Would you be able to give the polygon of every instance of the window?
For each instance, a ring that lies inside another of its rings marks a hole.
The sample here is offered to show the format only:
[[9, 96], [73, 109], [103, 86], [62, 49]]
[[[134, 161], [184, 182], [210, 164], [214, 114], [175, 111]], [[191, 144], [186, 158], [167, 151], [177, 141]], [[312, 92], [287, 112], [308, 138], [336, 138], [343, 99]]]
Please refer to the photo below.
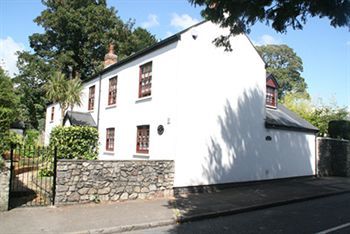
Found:
[[55, 107], [51, 107], [51, 121], [55, 120], [54, 119], [54, 115]]
[[95, 84], [93, 87], [92, 85], [89, 89], [89, 93], [88, 106], [88, 110], [94, 110], [95, 93]]
[[266, 79], [266, 106], [271, 107], [277, 108], [277, 91], [278, 85], [276, 80], [275, 79], [272, 74], [269, 74]]
[[137, 129], [137, 143], [136, 152], [139, 153], [149, 153], [149, 125], [145, 125], [141, 126], [138, 126]]
[[276, 93], [277, 93], [275, 88], [269, 87], [271, 86], [266, 86], [266, 105], [274, 107], [276, 107]]
[[114, 146], [115, 132], [115, 128], [107, 128], [106, 131], [106, 150], [109, 151], [114, 151]]
[[116, 104], [117, 87], [117, 77], [115, 77], [110, 79], [109, 80], [109, 84], [108, 101], [108, 105], [111, 105]]
[[152, 77], [152, 62], [150, 62], [141, 66], [140, 67], [139, 87], [139, 98], [146, 97], [151, 95]]

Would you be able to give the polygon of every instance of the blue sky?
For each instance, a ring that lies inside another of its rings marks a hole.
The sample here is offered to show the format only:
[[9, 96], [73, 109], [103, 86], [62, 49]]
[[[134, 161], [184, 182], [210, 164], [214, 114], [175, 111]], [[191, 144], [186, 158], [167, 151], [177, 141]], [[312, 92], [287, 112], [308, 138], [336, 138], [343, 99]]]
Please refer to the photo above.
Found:
[[[261, 24], [257, 24], [252, 28], [252, 32], [248, 35], [254, 44], [287, 44], [302, 58], [304, 66], [303, 76], [308, 84], [308, 91], [315, 102], [321, 97], [326, 104], [335, 99], [340, 106], [350, 106], [350, 32], [348, 28], [332, 28], [327, 19], [310, 18], [303, 30], [295, 31], [291, 29], [285, 34], [277, 34], [270, 28]], [[108, 0], [108, 5], [114, 7], [118, 10], [118, 14], [124, 21], [131, 18], [136, 20], [136, 25], [146, 28], [159, 39], [167, 37], [197, 22], [202, 20], [199, 7], [193, 7], [185, 0]], [[0, 0], [0, 62], [12, 75], [16, 70], [16, 57], [13, 53], [17, 50], [30, 50], [28, 36], [36, 32], [43, 32], [42, 28], [38, 27], [32, 20], [44, 9], [40, 0]]]

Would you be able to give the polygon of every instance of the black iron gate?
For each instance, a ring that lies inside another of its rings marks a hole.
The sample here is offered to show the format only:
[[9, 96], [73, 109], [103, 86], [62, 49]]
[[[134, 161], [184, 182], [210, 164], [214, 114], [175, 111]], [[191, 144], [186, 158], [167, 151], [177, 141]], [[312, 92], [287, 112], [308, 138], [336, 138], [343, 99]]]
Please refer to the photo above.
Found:
[[57, 161], [57, 154], [56, 149], [52, 150], [48, 148], [40, 147], [36, 148], [30, 147], [12, 147], [10, 152], [11, 164], [11, 173], [10, 188], [9, 207], [10, 209], [21, 206], [38, 206], [53, 205], [55, 197], [56, 169]]

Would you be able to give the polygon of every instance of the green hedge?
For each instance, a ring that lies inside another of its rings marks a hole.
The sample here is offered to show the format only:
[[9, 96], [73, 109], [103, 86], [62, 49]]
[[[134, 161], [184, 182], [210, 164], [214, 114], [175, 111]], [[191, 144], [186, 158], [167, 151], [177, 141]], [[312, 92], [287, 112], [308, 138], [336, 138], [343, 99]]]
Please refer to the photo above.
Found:
[[60, 159], [79, 159], [92, 160], [97, 159], [98, 153], [98, 133], [97, 129], [93, 127], [81, 126], [72, 126], [68, 127], [56, 127], [52, 130], [50, 140], [50, 148], [57, 147], [57, 157]]
[[335, 138], [340, 138], [350, 140], [350, 121], [346, 120], [333, 120], [335, 121], [330, 121], [328, 125], [328, 132], [330, 137]]

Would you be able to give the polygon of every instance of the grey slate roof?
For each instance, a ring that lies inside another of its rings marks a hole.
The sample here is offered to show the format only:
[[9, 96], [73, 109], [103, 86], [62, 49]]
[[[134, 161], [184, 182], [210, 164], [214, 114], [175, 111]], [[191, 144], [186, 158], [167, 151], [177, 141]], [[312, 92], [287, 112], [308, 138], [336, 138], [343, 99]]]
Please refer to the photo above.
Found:
[[68, 119], [72, 126], [90, 126], [95, 127], [97, 126], [94, 120], [89, 112], [83, 112], [67, 111], [67, 112], [64, 118], [64, 124]]
[[266, 108], [266, 113], [265, 126], [268, 128], [272, 128], [289, 130], [293, 130], [305, 132], [318, 132], [318, 128], [317, 128], [299, 116], [295, 113], [286, 108], [283, 104], [278, 104], [278, 109]]

